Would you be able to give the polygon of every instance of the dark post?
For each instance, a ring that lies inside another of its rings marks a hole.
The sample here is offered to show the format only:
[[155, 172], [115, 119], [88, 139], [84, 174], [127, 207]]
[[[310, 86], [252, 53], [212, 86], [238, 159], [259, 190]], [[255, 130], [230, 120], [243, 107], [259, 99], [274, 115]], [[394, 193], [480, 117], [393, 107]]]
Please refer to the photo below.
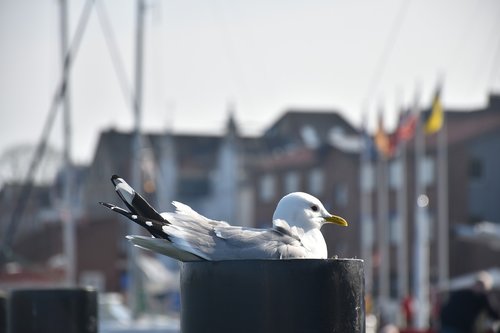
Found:
[[97, 304], [97, 291], [81, 288], [75, 289], [48, 289], [16, 290], [10, 293], [8, 305], [8, 321], [9, 332], [14, 333], [41, 333], [54, 332], [77, 333], [97, 333], [98, 329]]
[[183, 333], [214, 332], [222, 333], [227, 332], [285, 332], [290, 333], [303, 332], [358, 332], [363, 333], [365, 329], [364, 282], [363, 261], [358, 259], [329, 259], [323, 260], [300, 259], [296, 260], [248, 260], [209, 262], [193, 262], [183, 263], [181, 270], [181, 328]]
[[7, 298], [6, 294], [1, 291], [0, 292], [0, 332], [6, 332], [7, 330]]

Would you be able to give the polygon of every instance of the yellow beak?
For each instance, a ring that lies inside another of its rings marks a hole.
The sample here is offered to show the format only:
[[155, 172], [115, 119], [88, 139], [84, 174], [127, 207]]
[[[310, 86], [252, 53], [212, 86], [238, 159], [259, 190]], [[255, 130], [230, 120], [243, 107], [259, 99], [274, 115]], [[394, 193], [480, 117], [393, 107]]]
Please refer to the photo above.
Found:
[[333, 215], [329, 215], [331, 216], [325, 217], [325, 221], [328, 222], [336, 224], [342, 226], [348, 226], [348, 225], [347, 221], [343, 218], [339, 216]]

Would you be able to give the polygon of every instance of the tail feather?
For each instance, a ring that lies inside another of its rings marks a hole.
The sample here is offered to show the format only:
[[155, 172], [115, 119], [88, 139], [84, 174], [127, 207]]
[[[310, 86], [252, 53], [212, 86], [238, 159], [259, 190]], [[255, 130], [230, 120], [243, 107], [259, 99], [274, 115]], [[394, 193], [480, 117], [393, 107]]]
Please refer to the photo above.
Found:
[[131, 241], [135, 246], [158, 253], [171, 257], [184, 262], [189, 261], [195, 261], [206, 260], [188, 252], [175, 247], [171, 242], [165, 240], [152, 238], [141, 236], [131, 235], [133, 236], [127, 236], [127, 239]]
[[115, 190], [125, 204], [130, 210], [133, 214], [140, 216], [150, 219], [167, 222], [142, 196], [138, 193], [122, 178], [114, 174], [111, 179], [112, 182], [115, 187]]

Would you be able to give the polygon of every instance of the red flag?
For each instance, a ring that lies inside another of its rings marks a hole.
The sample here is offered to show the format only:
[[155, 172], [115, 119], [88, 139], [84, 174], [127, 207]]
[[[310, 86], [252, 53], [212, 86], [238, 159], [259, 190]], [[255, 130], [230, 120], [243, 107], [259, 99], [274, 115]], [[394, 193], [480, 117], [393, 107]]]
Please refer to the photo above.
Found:
[[408, 111], [401, 114], [397, 129], [396, 128], [395, 134], [397, 137], [398, 142], [406, 142], [410, 140], [414, 135], [416, 129], [417, 121], [417, 116], [410, 111]]

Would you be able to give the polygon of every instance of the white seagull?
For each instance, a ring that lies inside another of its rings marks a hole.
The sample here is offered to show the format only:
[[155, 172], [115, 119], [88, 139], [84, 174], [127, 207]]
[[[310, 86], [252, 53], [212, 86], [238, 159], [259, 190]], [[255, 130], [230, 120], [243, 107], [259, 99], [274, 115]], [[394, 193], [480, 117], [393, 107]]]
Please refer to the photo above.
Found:
[[305, 258], [323, 259], [328, 257], [326, 244], [320, 229], [327, 221], [342, 226], [348, 225], [345, 219], [329, 213], [318, 199], [306, 193], [296, 192], [284, 196], [279, 202], [273, 215], [272, 228], [262, 229], [233, 226], [223, 221], [211, 220], [197, 213], [187, 205], [174, 201], [175, 212], [158, 213], [149, 203], [120, 177], [113, 174], [111, 179], [117, 193], [130, 211], [108, 203], [99, 202], [110, 209], [123, 215], [146, 229], [153, 237], [134, 235], [126, 236], [134, 245], [183, 261], [192, 261], [207, 260], [212, 261], [246, 259], [282, 259]]

